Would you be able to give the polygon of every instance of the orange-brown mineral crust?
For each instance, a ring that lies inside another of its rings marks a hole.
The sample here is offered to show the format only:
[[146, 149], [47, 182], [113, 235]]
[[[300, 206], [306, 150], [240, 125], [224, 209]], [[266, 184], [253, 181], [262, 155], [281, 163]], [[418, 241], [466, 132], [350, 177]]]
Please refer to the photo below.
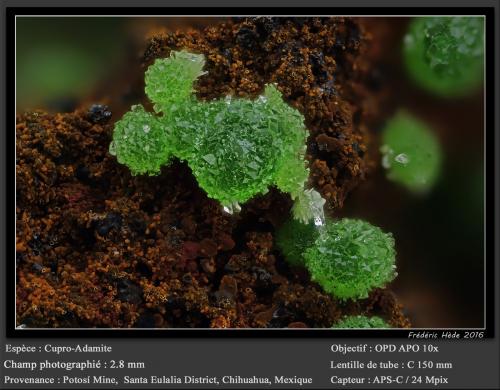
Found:
[[[367, 300], [349, 304], [338, 302], [309, 280], [307, 272], [290, 268], [274, 245], [274, 230], [289, 212], [291, 200], [275, 189], [245, 205], [239, 215], [228, 215], [200, 189], [187, 166], [176, 160], [157, 177], [134, 177], [108, 153], [113, 125], [107, 106], [95, 105], [69, 114], [50, 115], [40, 111], [18, 115], [16, 128], [17, 230], [16, 246], [17, 284], [17, 325], [29, 327], [216, 327], [227, 328], [250, 327], [329, 327], [344, 314], [357, 313], [382, 315], [395, 326], [410, 326], [390, 291], [378, 290]], [[252, 97], [259, 93], [265, 83], [276, 82], [288, 101], [303, 113], [311, 135], [308, 146], [312, 185], [319, 189], [333, 206], [340, 206], [348, 192], [362, 179], [367, 168], [366, 135], [362, 106], [363, 90], [361, 69], [364, 36], [357, 22], [346, 18], [318, 19], [282, 19], [258, 18], [231, 22], [199, 32], [177, 33], [153, 38], [145, 55], [145, 65], [154, 58], [167, 56], [171, 49], [183, 48], [207, 54], [207, 74], [198, 83], [198, 94], [203, 99], [229, 94]]]

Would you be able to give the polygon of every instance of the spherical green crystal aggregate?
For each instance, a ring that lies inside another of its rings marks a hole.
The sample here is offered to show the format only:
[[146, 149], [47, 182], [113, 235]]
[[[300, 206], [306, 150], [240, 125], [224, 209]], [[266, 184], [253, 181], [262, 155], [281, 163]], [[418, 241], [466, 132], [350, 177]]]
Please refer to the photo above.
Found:
[[411, 191], [418, 193], [428, 192], [433, 186], [439, 177], [442, 160], [442, 153], [439, 141], [428, 126], [405, 111], [400, 111], [393, 118], [389, 120], [383, 131], [381, 152], [382, 156], [382, 166], [387, 169], [387, 178], [403, 185]]
[[288, 219], [276, 232], [276, 244], [289, 264], [293, 266], [300, 267], [305, 266], [304, 252], [314, 243], [318, 235], [318, 229], [313, 223], [305, 224], [295, 219]]
[[363, 315], [358, 315], [354, 316], [349, 316], [345, 317], [331, 327], [335, 329], [348, 328], [356, 329], [373, 328], [390, 328], [389, 324], [381, 318], [377, 316], [368, 317]]
[[[116, 155], [119, 162], [128, 166], [134, 174], [158, 174], [161, 166], [167, 163], [171, 155], [187, 162], [199, 184], [206, 192], [209, 197], [216, 199], [229, 209], [237, 208], [237, 204], [245, 202], [256, 195], [266, 193], [270, 185], [275, 185], [282, 191], [290, 194], [292, 199], [307, 198], [304, 188], [309, 173], [304, 157], [308, 132], [304, 126], [304, 119], [300, 112], [288, 105], [275, 85], [267, 85], [263, 94], [256, 99], [226, 98], [204, 102], [198, 100], [193, 93], [193, 84], [203, 72], [205, 60], [203, 55], [173, 51], [169, 58], [157, 59], [146, 71], [146, 93], [154, 104], [156, 116], [146, 112], [140, 107], [126, 114], [116, 125], [110, 152]], [[301, 219], [313, 218], [319, 213], [322, 218], [322, 203], [315, 198], [315, 202], [301, 202]], [[146, 137], [140, 132], [147, 124], [152, 132]], [[134, 135], [131, 139], [128, 131]], [[303, 209], [312, 206], [311, 210]]]
[[[302, 154], [307, 134], [303, 126], [303, 119], [299, 113], [284, 103], [279, 92], [273, 84], [266, 87], [265, 94], [254, 100], [228, 98], [224, 100], [211, 102], [204, 107], [212, 113], [206, 116], [203, 127], [208, 131], [201, 132], [193, 155], [186, 159], [199, 183], [209, 196], [218, 200], [225, 206], [235, 202], [243, 203], [257, 194], [267, 192], [268, 187], [276, 182], [280, 167], [298, 161], [303, 169], [293, 176], [289, 170], [287, 177], [291, 180], [295, 180], [295, 187], [287, 188], [287, 192], [298, 191], [303, 188], [307, 172]], [[278, 100], [267, 98], [271, 95], [279, 96]], [[298, 138], [301, 142], [295, 142]]]
[[484, 57], [484, 19], [480, 17], [420, 17], [414, 19], [410, 25], [409, 30], [404, 40], [404, 59], [409, 73], [420, 86], [434, 93], [444, 96], [457, 96], [466, 94], [480, 86], [483, 79]]
[[328, 222], [319, 229], [319, 235], [312, 246], [306, 250], [304, 257], [312, 279], [322, 286], [325, 291], [342, 300], [350, 298], [357, 299], [367, 297], [372, 288], [383, 287], [394, 279], [396, 275], [394, 239], [391, 233], [385, 233], [379, 228], [365, 221], [347, 218], [336, 222]]
[[122, 119], [116, 123], [113, 135], [113, 139], [109, 150], [111, 154], [117, 156], [118, 162], [127, 165], [134, 175], [146, 174], [155, 175], [159, 173], [162, 166], [168, 163], [171, 156], [171, 152], [168, 141], [168, 129], [153, 115], [145, 111], [141, 105], [137, 105], [124, 115]]

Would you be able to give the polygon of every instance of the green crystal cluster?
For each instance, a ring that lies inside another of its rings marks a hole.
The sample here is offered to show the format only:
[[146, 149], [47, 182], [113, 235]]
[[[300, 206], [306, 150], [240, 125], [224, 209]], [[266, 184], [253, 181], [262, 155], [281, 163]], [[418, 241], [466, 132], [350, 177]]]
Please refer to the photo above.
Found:
[[352, 299], [366, 298], [373, 288], [383, 287], [396, 277], [394, 238], [391, 233], [385, 233], [379, 228], [365, 221], [345, 218], [339, 221], [328, 223], [321, 228], [318, 236], [313, 245], [305, 251], [304, 258], [312, 279], [322, 286], [325, 291], [340, 299], [354, 298]]
[[293, 266], [305, 266], [311, 275], [311, 279], [317, 282], [325, 291], [342, 300], [365, 298], [373, 288], [383, 287], [396, 277], [394, 238], [391, 233], [385, 233], [379, 228], [365, 221], [346, 218], [338, 221], [327, 220], [323, 226], [305, 225], [293, 220], [289, 220], [276, 231], [276, 243], [288, 263]]
[[387, 171], [387, 177], [416, 193], [426, 193], [432, 188], [439, 176], [442, 162], [442, 153], [440, 144], [433, 132], [428, 126], [405, 111], [401, 110], [389, 121], [383, 131], [381, 152], [382, 156], [382, 165]]
[[159, 174], [161, 167], [171, 158], [171, 150], [168, 141], [167, 133], [162, 123], [153, 115], [145, 111], [141, 105], [132, 106], [132, 111], [126, 113], [121, 120], [116, 123], [113, 135], [114, 140], [110, 145], [110, 154], [117, 156], [117, 160], [122, 164], [126, 164], [134, 175], [143, 174]]
[[390, 328], [390, 325], [381, 318], [377, 316], [368, 317], [363, 315], [357, 315], [353, 316], [349, 316], [345, 317], [331, 327], [335, 329], [350, 328], [354, 329], [377, 328]]
[[323, 200], [316, 191], [304, 189], [309, 174], [304, 157], [308, 132], [304, 126], [304, 118], [297, 110], [286, 104], [275, 85], [267, 85], [263, 94], [254, 100], [227, 97], [223, 99], [201, 102], [194, 96], [193, 85], [197, 78], [202, 75], [205, 62], [204, 56], [183, 51], [173, 51], [169, 58], [158, 59], [146, 71], [145, 92], [153, 104], [156, 115], [145, 111], [141, 105], [136, 106], [116, 123], [110, 153], [116, 156], [119, 162], [128, 166], [134, 175], [141, 174], [157, 175], [162, 167], [175, 157], [187, 162], [199, 184], [211, 198], [217, 199], [229, 211], [238, 209], [239, 205], [256, 195], [266, 193], [270, 185], [275, 185], [282, 191], [290, 194], [296, 202], [295, 217], [307, 223], [310, 219], [323, 219]]
[[281, 252], [289, 264], [295, 267], [305, 266], [304, 251], [312, 245], [313, 245], [319, 233], [318, 228], [311, 223], [307, 224], [302, 223], [294, 219], [289, 219], [276, 231], [276, 243]]
[[413, 20], [404, 41], [404, 56], [407, 68], [409, 73], [419, 85], [428, 90], [442, 96], [452, 96], [463, 95], [470, 92], [480, 86], [483, 78], [484, 58], [484, 19], [480, 17], [420, 17]]

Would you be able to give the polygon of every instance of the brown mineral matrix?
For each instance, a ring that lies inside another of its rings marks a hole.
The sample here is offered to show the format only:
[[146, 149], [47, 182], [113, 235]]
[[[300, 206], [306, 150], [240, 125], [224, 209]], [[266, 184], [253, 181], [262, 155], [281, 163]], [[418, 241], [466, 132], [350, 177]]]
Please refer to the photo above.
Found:
[[[17, 117], [16, 138], [17, 222], [16, 227], [17, 325], [29, 327], [93, 327], [186, 328], [207, 327], [228, 328], [257, 327], [292, 328], [315, 327], [328, 328], [344, 314], [382, 315], [394, 326], [406, 328], [409, 324], [391, 290], [377, 290], [366, 300], [348, 303], [338, 302], [310, 280], [305, 270], [290, 268], [274, 245], [274, 230], [288, 214], [291, 204], [289, 197], [274, 189], [246, 204], [239, 215], [228, 215], [199, 188], [188, 167], [176, 160], [156, 177], [135, 177], [108, 152], [114, 121], [106, 106], [94, 105], [69, 114], [50, 115], [40, 111], [26, 113]], [[376, 110], [367, 110], [364, 98], [371, 93], [363, 86], [367, 65], [362, 58], [368, 38], [357, 21], [345, 18], [293, 19], [260, 18], [232, 21], [200, 32], [176, 33], [152, 38], [144, 57], [146, 66], [155, 58], [167, 56], [171, 49], [185, 49], [206, 54], [208, 74], [198, 81], [197, 91], [200, 98], [208, 99], [229, 94], [252, 97], [259, 93], [265, 83], [276, 82], [287, 100], [304, 114], [310, 133], [308, 148], [312, 185], [320, 190], [333, 207], [341, 206], [347, 194], [364, 176], [369, 164], [367, 149], [367, 127]]]
[[151, 38], [144, 56], [144, 65], [148, 66], [157, 58], [167, 57], [171, 50], [185, 50], [205, 54], [207, 61], [206, 69], [208, 73], [198, 81], [196, 89], [199, 98], [210, 99], [228, 95], [244, 97], [254, 97], [262, 92], [265, 84], [275, 82], [286, 100], [304, 115], [306, 125], [310, 132], [308, 143], [308, 157], [311, 173], [310, 185], [319, 190], [331, 208], [341, 207], [347, 195], [365, 176], [371, 162], [366, 152], [369, 144], [368, 130], [378, 108], [377, 101], [372, 98], [377, 93], [368, 87], [372, 77], [369, 58], [366, 54], [370, 43], [370, 37], [364, 30], [361, 22], [352, 18], [278, 18], [260, 17], [256, 18], [238, 19], [199, 31], [179, 32], [167, 34], [163, 33]]

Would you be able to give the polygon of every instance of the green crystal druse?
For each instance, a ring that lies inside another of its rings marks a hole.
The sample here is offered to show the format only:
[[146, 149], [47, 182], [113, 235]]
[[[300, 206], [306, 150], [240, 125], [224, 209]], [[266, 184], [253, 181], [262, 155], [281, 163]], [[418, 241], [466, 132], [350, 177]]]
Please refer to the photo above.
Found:
[[381, 152], [382, 156], [382, 165], [387, 171], [387, 177], [391, 180], [400, 184], [415, 193], [426, 193], [433, 187], [440, 174], [442, 158], [442, 153], [440, 144], [433, 132], [428, 126], [405, 111], [402, 110], [389, 120], [383, 131]]
[[357, 315], [353, 316], [347, 316], [332, 326], [332, 328], [336, 329], [349, 328], [354, 329], [377, 328], [390, 328], [390, 325], [381, 318], [377, 316], [368, 317], [363, 315]]
[[319, 229], [319, 235], [312, 246], [305, 251], [304, 258], [312, 279], [322, 286], [325, 291], [342, 300], [365, 298], [373, 288], [383, 287], [396, 277], [394, 238], [391, 233], [385, 233], [379, 228], [365, 221], [346, 218], [336, 222], [328, 222]]
[[319, 233], [317, 227], [311, 223], [307, 224], [304, 224], [294, 219], [289, 219], [276, 231], [276, 244], [286, 260], [291, 265], [297, 267], [301, 267], [305, 266], [304, 252], [314, 243]]
[[167, 165], [173, 156], [187, 162], [199, 184], [211, 198], [218, 199], [227, 210], [237, 209], [239, 204], [245, 202], [256, 195], [266, 193], [270, 185], [275, 185], [282, 191], [290, 194], [295, 201], [294, 215], [305, 223], [313, 219], [322, 220], [324, 200], [315, 190], [304, 190], [309, 172], [304, 158], [308, 133], [304, 126], [304, 119], [300, 112], [286, 104], [275, 85], [267, 85], [263, 94], [255, 99], [226, 98], [204, 102], [198, 100], [194, 94], [193, 85], [197, 78], [202, 75], [205, 62], [204, 56], [183, 51], [177, 52], [173, 51], [169, 58], [158, 59], [146, 71], [145, 89], [157, 115], [145, 112], [142, 106], [136, 106], [116, 123], [110, 153], [117, 156], [119, 162], [128, 166], [133, 174], [157, 175], [163, 165]]
[[132, 110], [124, 115], [122, 119], [116, 123], [113, 136], [114, 140], [110, 145], [110, 153], [117, 156], [118, 163], [126, 164], [134, 175], [145, 174], [159, 174], [161, 167], [171, 158], [171, 152], [168, 141], [167, 133], [163, 124], [153, 115], [145, 111], [141, 105], [132, 106]]
[[469, 93], [481, 85], [483, 79], [484, 57], [484, 19], [480, 17], [420, 17], [414, 19], [410, 25], [409, 30], [404, 40], [404, 57], [409, 74], [422, 87], [436, 94], [443, 96], [457, 96]]

